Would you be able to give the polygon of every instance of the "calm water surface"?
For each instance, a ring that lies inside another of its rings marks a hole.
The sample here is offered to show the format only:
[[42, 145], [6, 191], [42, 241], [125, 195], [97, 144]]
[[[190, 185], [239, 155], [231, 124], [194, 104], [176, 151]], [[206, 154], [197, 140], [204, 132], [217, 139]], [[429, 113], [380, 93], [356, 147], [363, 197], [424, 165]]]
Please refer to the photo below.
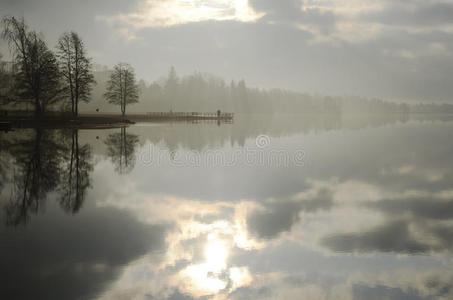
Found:
[[311, 118], [304, 116], [261, 117], [245, 118], [238, 116], [234, 124], [188, 123], [139, 124], [125, 129], [97, 130], [58, 130], [26, 129], [0, 134], [0, 299], [453, 299], [453, 123], [450, 118], [420, 120], [411, 118]]

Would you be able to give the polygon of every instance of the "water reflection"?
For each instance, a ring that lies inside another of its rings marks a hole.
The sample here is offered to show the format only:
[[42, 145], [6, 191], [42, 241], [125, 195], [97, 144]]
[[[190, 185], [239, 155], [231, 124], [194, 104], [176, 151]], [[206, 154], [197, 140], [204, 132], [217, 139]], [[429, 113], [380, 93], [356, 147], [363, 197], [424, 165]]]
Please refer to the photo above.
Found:
[[[4, 207], [7, 225], [15, 226], [27, 223], [30, 218], [30, 214], [36, 214], [44, 205], [49, 193], [57, 191], [61, 194], [60, 204], [68, 212], [75, 213], [79, 210], [83, 203], [86, 191], [90, 184], [90, 172], [92, 171], [91, 152], [89, 144], [79, 145], [78, 130], [64, 131], [35, 129], [14, 134], [4, 145], [3, 164], [8, 164], [11, 171], [11, 190], [8, 203]], [[6, 183], [6, 176], [3, 176], [2, 184]]]
[[113, 133], [109, 134], [105, 142], [107, 146], [107, 154], [110, 158], [115, 166], [115, 170], [121, 174], [126, 174], [132, 171], [135, 165], [136, 158], [135, 153], [135, 149], [138, 143], [139, 139], [137, 135], [131, 134], [127, 134], [126, 128], [121, 128], [119, 133]]
[[[104, 131], [46, 131], [15, 132], [13, 136], [0, 136], [1, 152], [0, 166], [6, 166], [0, 203], [4, 208], [23, 199], [33, 188], [23, 189], [29, 162], [40, 166], [35, 174], [57, 174], [51, 183], [49, 175], [42, 175], [45, 185], [37, 187], [40, 192], [31, 203], [47, 203], [46, 212], [31, 218], [26, 228], [0, 227], [0, 238], [7, 246], [0, 249], [1, 262], [7, 271], [0, 279], [8, 284], [0, 290], [11, 299], [362, 299], [449, 299], [453, 296], [453, 160], [453, 124], [449, 119], [437, 120], [385, 119], [366, 122], [339, 120], [309, 122], [306, 118], [293, 116], [280, 119], [263, 117], [252, 120], [237, 119], [234, 124], [147, 124]], [[228, 155], [234, 152], [243, 155], [249, 150], [269, 152], [282, 149], [291, 152], [302, 148], [307, 155], [305, 165], [193, 165], [183, 159], [176, 165], [173, 160], [190, 152], [203, 157], [210, 149]], [[256, 145], [255, 138], [260, 134], [269, 135], [271, 143], [262, 149]], [[162, 159], [158, 161], [147, 160], [149, 151], [157, 151]], [[30, 258], [23, 249], [36, 249], [41, 255]], [[70, 218], [57, 206], [60, 202], [68, 213], [78, 213]], [[10, 190], [22, 197], [10, 202]], [[54, 278], [59, 278], [58, 287], [49, 287]], [[30, 289], [21, 289], [15, 282], [22, 282]], [[36, 211], [32, 204], [28, 216]]]
[[87, 190], [91, 184], [91, 180], [90, 176], [93, 168], [91, 148], [89, 144], [79, 145], [79, 133], [77, 129], [73, 129], [66, 137], [69, 151], [65, 151], [64, 160], [61, 175], [60, 173], [62, 183], [60, 188], [62, 196], [61, 197], [60, 203], [67, 212], [73, 213], [77, 213], [83, 204]]
[[105, 290], [106, 285], [116, 279], [125, 265], [150, 251], [163, 248], [165, 228], [161, 226], [146, 225], [139, 222], [129, 213], [113, 208], [99, 208], [89, 204], [75, 217], [68, 218], [57, 205], [57, 201], [48, 201], [45, 217], [35, 217], [26, 228], [16, 228], [14, 231], [0, 223], [0, 234], [2, 242], [0, 249], [1, 270], [0, 275], [0, 292], [2, 299], [92, 299]]
[[246, 267], [232, 267], [228, 262], [229, 251], [231, 247], [223, 240], [214, 234], [208, 234], [204, 247], [204, 260], [199, 264], [191, 264], [180, 272], [180, 277], [185, 283], [180, 291], [200, 297], [215, 294], [227, 288], [234, 290], [242, 286], [250, 284], [251, 276]]
[[6, 137], [5, 139], [5, 135], [0, 134], [0, 196], [5, 185], [9, 180], [8, 178], [9, 172], [10, 162], [9, 164], [10, 158], [7, 149], [9, 149], [10, 142]]
[[10, 151], [15, 161], [15, 171], [12, 177], [12, 183], [13, 187], [9, 203], [5, 207], [5, 211], [7, 216], [6, 223], [16, 226], [22, 223], [26, 223], [29, 218], [29, 214], [38, 212], [41, 206], [41, 201], [45, 200], [48, 193], [57, 188], [59, 181], [61, 169], [62, 155], [65, 146], [57, 141], [53, 132], [36, 129], [29, 136], [16, 139], [11, 145]]

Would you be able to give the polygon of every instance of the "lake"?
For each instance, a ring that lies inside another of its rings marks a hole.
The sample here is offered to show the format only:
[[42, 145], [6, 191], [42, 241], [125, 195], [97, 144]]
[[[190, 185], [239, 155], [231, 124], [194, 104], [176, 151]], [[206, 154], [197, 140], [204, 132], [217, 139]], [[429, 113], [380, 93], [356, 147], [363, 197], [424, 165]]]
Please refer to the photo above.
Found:
[[247, 116], [238, 115], [232, 124], [209, 122], [140, 123], [126, 128], [95, 130], [22, 129], [0, 134], [0, 299], [400, 299], [453, 299], [453, 116], [307, 116], [303, 115]]

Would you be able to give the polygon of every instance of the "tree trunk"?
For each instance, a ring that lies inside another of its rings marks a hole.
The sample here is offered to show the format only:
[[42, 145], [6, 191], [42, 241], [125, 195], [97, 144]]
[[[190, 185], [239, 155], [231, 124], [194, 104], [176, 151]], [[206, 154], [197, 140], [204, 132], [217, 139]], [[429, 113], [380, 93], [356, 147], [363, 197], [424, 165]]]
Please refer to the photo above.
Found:
[[35, 102], [35, 116], [39, 117], [42, 116], [42, 108], [38, 99], [36, 99]]

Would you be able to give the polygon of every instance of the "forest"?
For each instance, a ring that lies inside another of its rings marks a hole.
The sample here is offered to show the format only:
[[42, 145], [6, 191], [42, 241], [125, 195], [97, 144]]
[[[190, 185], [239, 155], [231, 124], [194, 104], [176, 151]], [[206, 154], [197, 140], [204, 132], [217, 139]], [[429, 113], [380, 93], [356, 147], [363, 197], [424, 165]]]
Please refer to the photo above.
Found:
[[[249, 87], [244, 80], [234, 80], [227, 82], [220, 77], [211, 74], [196, 72], [190, 75], [179, 76], [175, 67], [171, 67], [167, 75], [160, 78], [149, 84], [142, 80], [138, 80], [139, 94], [139, 102], [130, 109], [131, 112], [177, 111], [184, 112], [210, 112], [218, 110], [239, 113], [291, 113], [338, 114], [342, 113], [351, 114], [425, 113], [453, 113], [453, 105], [448, 104], [426, 103], [411, 104], [390, 102], [379, 99], [354, 96], [332, 96], [316, 95], [280, 89], [265, 89]], [[102, 95], [112, 70], [105, 66], [95, 65], [94, 77], [97, 83], [93, 89], [92, 101], [82, 105], [83, 109], [87, 111], [93, 111], [97, 109], [108, 112], [115, 112], [115, 107], [109, 105], [103, 100]]]

